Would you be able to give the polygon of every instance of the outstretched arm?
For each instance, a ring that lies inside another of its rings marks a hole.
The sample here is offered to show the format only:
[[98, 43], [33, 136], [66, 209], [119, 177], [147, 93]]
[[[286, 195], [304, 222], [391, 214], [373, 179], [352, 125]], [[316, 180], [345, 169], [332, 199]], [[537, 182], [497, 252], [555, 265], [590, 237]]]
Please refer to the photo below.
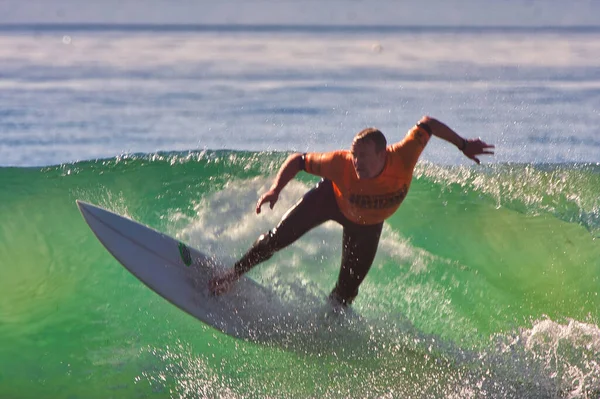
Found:
[[272, 209], [277, 201], [280, 193], [283, 189], [297, 174], [297, 173], [303, 169], [303, 163], [302, 154], [298, 153], [290, 155], [282, 165], [270, 190], [263, 194], [258, 201], [256, 207], [256, 214], [260, 213], [262, 205], [266, 202], [270, 202], [270, 208]]
[[479, 139], [465, 139], [460, 136], [449, 127], [443, 123], [435, 119], [425, 115], [418, 123], [423, 123], [429, 126], [432, 134], [453, 144], [461, 150], [463, 154], [477, 163], [480, 164], [480, 160], [476, 157], [483, 154], [489, 154], [493, 156], [494, 152], [489, 150], [494, 148], [494, 145], [487, 144]]

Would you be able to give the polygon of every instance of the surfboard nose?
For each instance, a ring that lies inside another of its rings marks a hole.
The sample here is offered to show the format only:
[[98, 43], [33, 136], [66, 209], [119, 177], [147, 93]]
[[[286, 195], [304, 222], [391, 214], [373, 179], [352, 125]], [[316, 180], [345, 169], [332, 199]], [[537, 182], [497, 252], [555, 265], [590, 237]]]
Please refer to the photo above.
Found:
[[82, 201], [78, 199], [76, 199], [76, 203], [78, 208], [81, 213], [85, 215], [84, 212], [84, 210], [90, 205], [84, 201]]
[[97, 207], [87, 202], [80, 200], [77, 199], [76, 202], [78, 208], [80, 212], [86, 221], [87, 221], [89, 216], [94, 213], [94, 210], [98, 209]]
[[80, 211], [86, 210], [95, 206], [89, 203], [82, 200], [76, 199], [76, 203]]

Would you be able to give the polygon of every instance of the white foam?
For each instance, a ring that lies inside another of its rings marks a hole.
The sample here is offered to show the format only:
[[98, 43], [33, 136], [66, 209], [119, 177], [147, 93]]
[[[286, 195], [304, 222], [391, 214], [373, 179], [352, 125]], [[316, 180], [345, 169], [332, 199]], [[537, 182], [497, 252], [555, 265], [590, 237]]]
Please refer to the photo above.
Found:
[[551, 372], [551, 377], [557, 380], [561, 390], [568, 392], [568, 398], [586, 398], [594, 392], [600, 395], [600, 328], [596, 325], [569, 319], [565, 325], [548, 319], [535, 322], [532, 328], [522, 331], [520, 337], [526, 350], [543, 363], [547, 370]]

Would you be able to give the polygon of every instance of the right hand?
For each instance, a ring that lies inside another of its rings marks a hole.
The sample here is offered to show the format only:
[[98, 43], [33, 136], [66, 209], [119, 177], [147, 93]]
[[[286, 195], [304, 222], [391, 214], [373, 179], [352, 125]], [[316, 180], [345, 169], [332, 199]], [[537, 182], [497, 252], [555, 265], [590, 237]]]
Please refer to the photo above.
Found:
[[270, 207], [272, 210], [274, 206], [278, 199], [279, 195], [279, 193], [274, 189], [270, 189], [270, 190], [263, 194], [258, 201], [256, 207], [256, 212], [258, 215], [261, 211], [261, 208], [264, 203], [268, 202], [270, 203]]

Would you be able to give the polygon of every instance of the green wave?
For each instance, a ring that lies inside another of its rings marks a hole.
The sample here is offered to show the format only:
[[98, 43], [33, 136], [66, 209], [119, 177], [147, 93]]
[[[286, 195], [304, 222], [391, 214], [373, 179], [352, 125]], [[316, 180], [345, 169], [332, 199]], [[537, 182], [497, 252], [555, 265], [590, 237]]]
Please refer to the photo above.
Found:
[[[599, 327], [600, 230], [599, 165], [500, 165], [464, 167], [419, 163], [409, 195], [397, 213], [387, 221], [378, 256], [356, 302], [355, 310], [370, 322], [359, 330], [342, 330], [338, 346], [327, 340], [304, 343], [314, 350], [289, 351], [237, 341], [216, 332], [170, 305], [136, 280], [109, 255], [91, 233], [74, 204], [77, 198], [111, 209], [230, 260], [241, 254], [258, 234], [276, 222], [281, 213], [318, 179], [302, 173], [285, 191], [276, 209], [258, 219], [251, 211], [261, 190], [268, 186], [287, 154], [221, 151], [145, 154], [37, 168], [0, 168], [0, 397], [181, 397], [214, 396], [341, 397], [447, 397], [467, 392], [508, 397], [584, 397], [598, 391], [598, 365], [584, 360], [589, 352], [600, 348]], [[251, 272], [252, 276], [295, 301], [326, 294], [334, 282], [339, 264], [340, 230], [328, 224]]]

